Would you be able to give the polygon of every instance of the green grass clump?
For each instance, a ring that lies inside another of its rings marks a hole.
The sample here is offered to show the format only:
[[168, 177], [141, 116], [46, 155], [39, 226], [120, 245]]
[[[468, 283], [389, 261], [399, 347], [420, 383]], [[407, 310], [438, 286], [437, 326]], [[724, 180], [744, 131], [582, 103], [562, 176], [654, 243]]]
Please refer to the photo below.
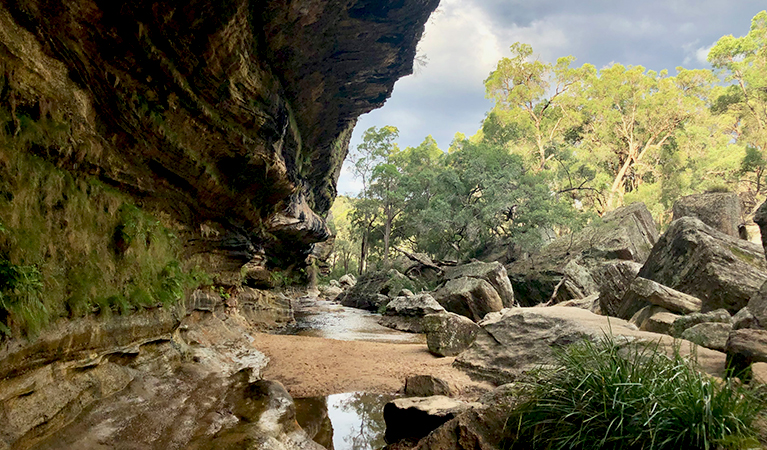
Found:
[[765, 406], [752, 391], [735, 384], [733, 380], [718, 380], [698, 371], [690, 360], [680, 356], [678, 349], [670, 357], [656, 345], [627, 344], [623, 346], [606, 337], [597, 343], [586, 341], [572, 345], [558, 354], [556, 368], [538, 370], [524, 387], [524, 402], [511, 413], [506, 427], [513, 434], [511, 448], [556, 449], [737, 449], [760, 448], [752, 425]]
[[179, 264], [183, 246], [172, 229], [177, 226], [169, 217], [163, 222], [151, 211], [138, 206], [132, 197], [106, 185], [95, 178], [67, 169], [67, 164], [55, 165], [46, 155], [64, 155], [71, 141], [68, 127], [48, 118], [34, 120], [28, 115], [14, 115], [0, 106], [0, 340], [5, 336], [35, 336], [48, 324], [62, 317], [81, 317], [95, 313], [103, 315], [128, 314], [139, 309], [172, 304], [182, 298], [185, 291], [205, 283], [203, 274]]

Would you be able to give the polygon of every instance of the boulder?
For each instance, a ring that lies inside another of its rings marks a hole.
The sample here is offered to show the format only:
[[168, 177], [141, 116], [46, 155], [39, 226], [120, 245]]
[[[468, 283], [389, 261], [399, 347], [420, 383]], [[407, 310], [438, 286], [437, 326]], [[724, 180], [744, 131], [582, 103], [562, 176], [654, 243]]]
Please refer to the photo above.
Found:
[[437, 356], [456, 356], [470, 346], [474, 341], [480, 329], [478, 325], [472, 320], [457, 314], [445, 312], [440, 314], [434, 314], [425, 316], [423, 323], [427, 336], [427, 344], [429, 352]]
[[698, 219], [690, 217], [683, 217], [673, 222], [654, 248], [638, 275], [698, 298], [702, 301], [702, 311], [706, 312], [717, 309], [724, 308], [733, 313], [744, 307], [767, 279], [767, 264], [763, 255], [763, 251], [758, 245], [727, 235], [708, 226]]
[[329, 282], [329, 285], [333, 287], [341, 288], [342, 287], [339, 281], [331, 279]]
[[352, 274], [344, 274], [338, 281], [338, 282], [342, 288], [352, 287], [356, 285], [357, 281], [356, 277]]
[[605, 214], [601, 220], [574, 234], [560, 237], [529, 258], [513, 262], [506, 267], [511, 281], [517, 302], [523, 306], [531, 306], [553, 300], [559, 302], [577, 298], [582, 298], [600, 291], [601, 278], [592, 275], [599, 266], [610, 261], [631, 261], [639, 263], [644, 262], [658, 238], [657, 228], [651, 214], [642, 203], [635, 203]]
[[499, 295], [490, 283], [480, 278], [462, 277], [450, 280], [434, 294], [435, 299], [448, 311], [465, 316], [477, 322], [483, 319], [487, 313], [503, 310], [503, 303]]
[[508, 448], [509, 426], [507, 422], [508, 412], [518, 405], [520, 396], [518, 387], [512, 384], [506, 384], [499, 387], [479, 399], [481, 405], [463, 412], [453, 419], [440, 426], [418, 442], [414, 450], [493, 450], [503, 448]]
[[662, 307], [672, 312], [684, 314], [700, 311], [702, 304], [701, 300], [648, 279], [640, 277], [636, 277], [630, 285], [623, 298], [620, 309], [618, 311], [618, 317], [627, 319], [634, 315], [638, 310], [650, 304]]
[[730, 332], [732, 331], [732, 324], [719, 322], [703, 322], [695, 325], [682, 331], [681, 338], [697, 344], [703, 347], [724, 352], [726, 348]]
[[736, 376], [750, 377], [750, 367], [752, 363], [760, 362], [764, 363], [767, 362], [767, 330], [753, 329], [745, 328], [743, 329], [733, 330], [729, 335], [726, 346], [727, 362], [727, 368]]
[[411, 397], [451, 396], [452, 392], [448, 383], [441, 379], [430, 375], [415, 375], [407, 378], [405, 382], [404, 392], [406, 396]]
[[386, 425], [385, 441], [390, 444], [405, 439], [421, 439], [443, 424], [454, 418], [461, 413], [477, 405], [455, 400], [445, 396], [432, 396], [423, 398], [415, 397], [395, 399], [384, 406], [383, 414]]
[[743, 222], [741, 201], [736, 193], [725, 192], [723, 193], [708, 193], [685, 196], [676, 201], [672, 207], [674, 220], [684, 217], [695, 217], [716, 230], [735, 238], [739, 238], [739, 227]]
[[514, 294], [513, 289], [506, 270], [504, 266], [497, 262], [486, 263], [479, 261], [475, 261], [468, 264], [446, 268], [444, 276], [445, 280], [451, 280], [463, 277], [483, 279], [492, 285], [502, 300], [503, 307], [510, 307], [515, 306]]
[[430, 294], [420, 294], [408, 297], [403, 296], [397, 297], [388, 303], [383, 315], [390, 316], [421, 317], [430, 314], [436, 314], [446, 311]]
[[724, 323], [730, 325], [732, 324], [732, 318], [727, 310], [721, 309], [704, 313], [695, 313], [683, 316], [679, 316], [675, 321], [672, 327], [671, 335], [675, 337], [682, 337], [685, 330], [702, 323]]
[[327, 286], [321, 286], [319, 290], [321, 295], [327, 299], [334, 299], [343, 293], [343, 289], [337, 286], [329, 285]]
[[445, 310], [430, 294], [421, 294], [410, 297], [398, 297], [390, 301], [386, 306], [383, 315], [379, 321], [381, 325], [407, 332], [421, 333], [425, 331], [423, 320], [424, 316], [431, 314], [443, 313]]
[[654, 315], [659, 314], [666, 313], [670, 313], [667, 309], [654, 305], [649, 305], [644, 307], [638, 311], [629, 319], [629, 323], [637, 327], [637, 329], [642, 329], [643, 325], [648, 319]]
[[372, 311], [377, 311], [389, 301], [389, 297], [399, 293], [404, 288], [410, 289], [414, 288], [413, 282], [404, 275], [392, 269], [386, 272], [381, 271], [377, 272], [369, 272], [362, 275], [353, 286], [345, 291], [340, 298], [342, 305]]
[[609, 261], [595, 268], [591, 273], [599, 290], [599, 308], [602, 315], [617, 316], [624, 295], [642, 267], [642, 264], [632, 261], [616, 260], [618, 261]]
[[657, 311], [645, 320], [639, 330], [662, 334], [670, 335], [672, 325], [679, 316], [666, 310], [664, 311]]
[[[497, 384], [513, 382], [523, 373], [554, 361], [553, 353], [559, 348], [585, 339], [595, 341], [610, 335], [616, 339], [660, 343], [662, 348], [671, 349], [674, 345], [674, 339], [668, 336], [637, 330], [624, 320], [597, 315], [581, 309], [553, 306], [542, 308], [515, 308], [492, 314], [479, 324], [481, 328], [473, 344], [456, 358], [454, 365], [466, 371], [473, 376], [489, 380]], [[698, 362], [705, 371], [720, 376], [724, 373], [724, 354], [707, 349], [697, 348]], [[683, 353], [690, 351], [690, 346], [682, 344], [680, 349]]]

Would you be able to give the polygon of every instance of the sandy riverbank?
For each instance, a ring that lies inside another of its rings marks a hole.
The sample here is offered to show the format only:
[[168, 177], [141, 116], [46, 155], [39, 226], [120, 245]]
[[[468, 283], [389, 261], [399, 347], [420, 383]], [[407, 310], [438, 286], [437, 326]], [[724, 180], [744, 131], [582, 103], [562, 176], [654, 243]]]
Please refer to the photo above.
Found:
[[439, 358], [429, 354], [425, 344], [409, 344], [356, 341], [345, 341], [306, 336], [255, 334], [254, 346], [270, 358], [270, 362], [263, 374], [264, 378], [281, 382], [294, 398], [321, 396], [340, 393], [362, 391], [374, 393], [394, 393], [402, 388], [407, 377], [413, 375], [433, 375], [449, 383], [458, 396], [469, 398], [475, 397], [479, 393], [491, 388], [490, 384], [474, 382], [463, 372], [451, 366], [454, 358]]

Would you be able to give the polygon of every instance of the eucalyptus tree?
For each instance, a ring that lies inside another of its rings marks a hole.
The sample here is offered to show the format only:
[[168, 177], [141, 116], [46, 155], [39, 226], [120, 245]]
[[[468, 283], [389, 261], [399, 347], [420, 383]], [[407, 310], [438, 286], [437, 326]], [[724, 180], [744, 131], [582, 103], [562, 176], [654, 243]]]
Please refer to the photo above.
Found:
[[669, 77], [666, 71], [658, 72], [647, 70], [641, 66], [626, 66], [615, 64], [598, 72], [592, 68], [575, 100], [581, 105], [583, 134], [580, 140], [581, 155], [602, 168], [602, 183], [606, 191], [607, 208], [612, 209], [622, 204], [624, 193], [637, 189], [644, 181], [645, 174], [652, 170], [652, 164], [648, 164], [649, 155], [658, 152], [681, 132], [689, 122], [706, 113], [705, 90], [711, 81], [704, 71], [688, 71], [680, 68], [677, 77]]
[[752, 19], [751, 28], [748, 34], [737, 38], [731, 35], [722, 37], [711, 49], [707, 58], [726, 84], [715, 89], [712, 110], [726, 119], [728, 123], [726, 131], [731, 138], [745, 150], [742, 161], [743, 172], [753, 174], [753, 182], [757, 193], [763, 190], [762, 178], [767, 167], [767, 68], [767, 11], [762, 11]]
[[533, 50], [530, 45], [517, 42], [510, 47], [513, 56], [502, 58], [498, 63], [496, 68], [485, 81], [487, 96], [495, 101], [495, 106], [489, 114], [485, 126], [494, 136], [501, 135], [503, 141], [514, 144], [515, 149], [524, 149], [525, 153], [532, 155], [536, 161], [533, 167], [536, 171], [544, 170], [553, 156], [548, 150], [561, 136], [570, 124], [572, 103], [566, 94], [581, 81], [586, 72], [583, 68], [570, 68], [575, 58], [571, 56], [559, 58], [555, 64], [548, 63], [532, 58]]

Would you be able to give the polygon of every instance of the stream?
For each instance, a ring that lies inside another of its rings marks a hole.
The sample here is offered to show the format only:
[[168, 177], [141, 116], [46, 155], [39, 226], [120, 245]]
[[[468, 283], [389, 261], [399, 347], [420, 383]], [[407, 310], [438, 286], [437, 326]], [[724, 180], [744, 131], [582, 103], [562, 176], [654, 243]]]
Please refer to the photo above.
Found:
[[[383, 406], [397, 396], [389, 394], [384, 395], [359, 392], [352, 392], [319, 397], [295, 399], [298, 422], [315, 441], [329, 449], [338, 450], [358, 450], [379, 449], [387, 445], [384, 441], [385, 425], [383, 418]], [[346, 307], [334, 302], [305, 296], [292, 300], [296, 323], [284, 330], [285, 334], [320, 337], [328, 339], [353, 340], [408, 344], [417, 343], [425, 343], [425, 335], [401, 332], [377, 324], [381, 315], [358, 309]]]

